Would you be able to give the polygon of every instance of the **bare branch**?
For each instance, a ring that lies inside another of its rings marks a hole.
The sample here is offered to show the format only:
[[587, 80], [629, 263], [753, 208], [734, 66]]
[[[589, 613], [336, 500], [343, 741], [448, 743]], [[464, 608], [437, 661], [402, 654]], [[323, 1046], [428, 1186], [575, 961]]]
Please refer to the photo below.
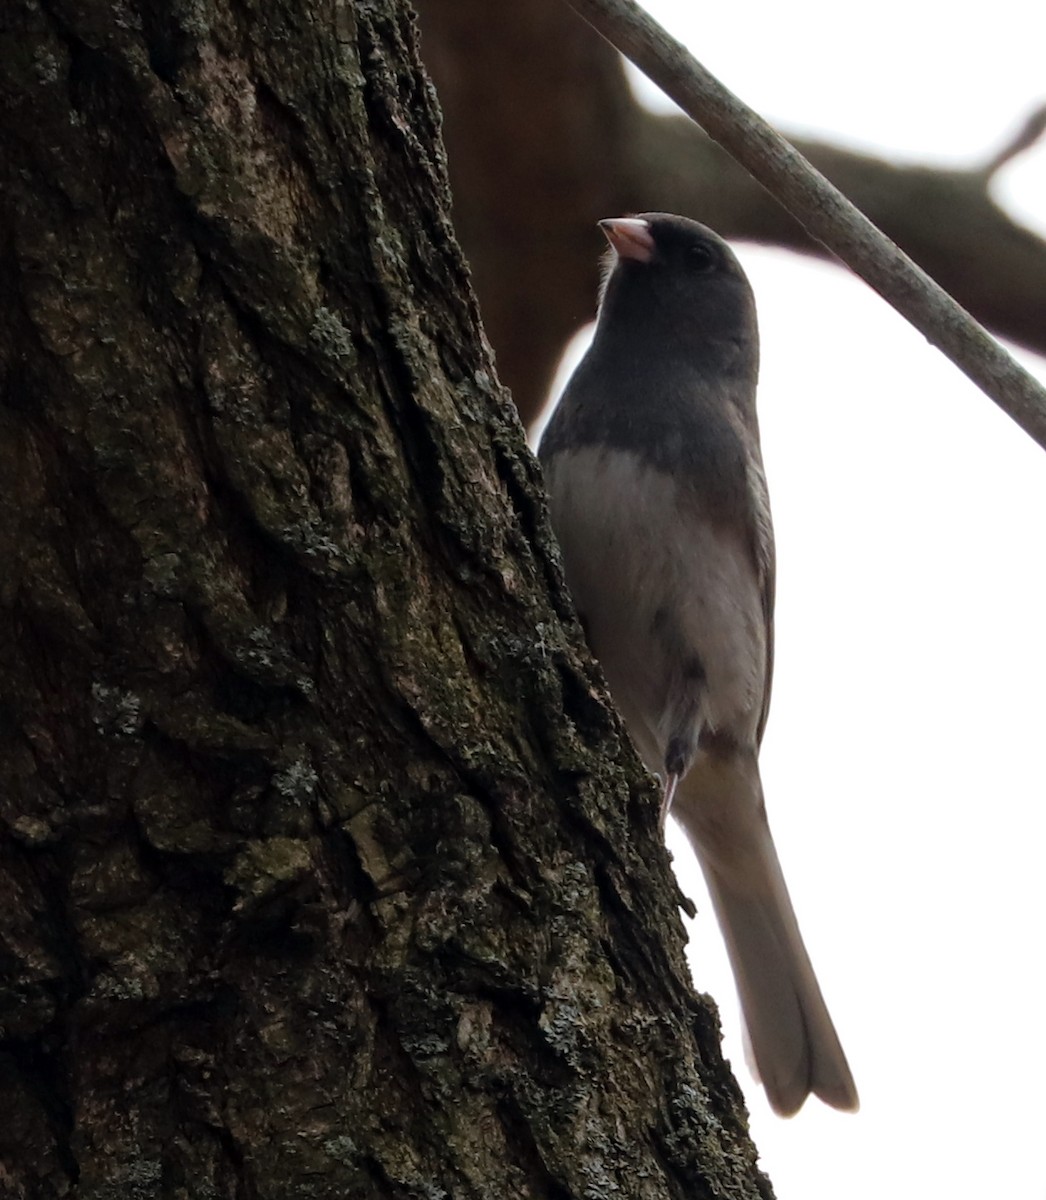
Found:
[[639, 67], [759, 181], [810, 233], [886, 299], [1042, 446], [1046, 449], [1046, 391], [975, 320], [751, 109], [742, 103], [632, 0], [567, 0], [600, 34]]
[[983, 167], [982, 174], [987, 179], [994, 175], [1000, 168], [1017, 156], [1033, 146], [1046, 132], [1046, 102], [1028, 116], [1018, 133], [1005, 144]]

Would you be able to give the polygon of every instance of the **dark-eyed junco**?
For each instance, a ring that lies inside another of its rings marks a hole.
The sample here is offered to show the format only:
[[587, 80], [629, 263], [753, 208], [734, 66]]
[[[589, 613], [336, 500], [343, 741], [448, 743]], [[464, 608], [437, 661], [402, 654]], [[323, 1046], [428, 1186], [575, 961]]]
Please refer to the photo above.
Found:
[[735, 974], [755, 1067], [776, 1112], [790, 1116], [811, 1092], [838, 1109], [857, 1109], [857, 1091], [802, 940], [767, 822], [757, 759], [769, 705], [773, 649], [774, 543], [756, 419], [758, 336], [753, 294], [735, 255], [715, 233], [693, 221], [666, 213], [601, 221], [611, 247], [594, 339], [563, 395], [539, 445], [555, 527], [571, 591], [616, 703], [647, 766], [664, 779], [666, 805], [683, 826], [703, 869]]

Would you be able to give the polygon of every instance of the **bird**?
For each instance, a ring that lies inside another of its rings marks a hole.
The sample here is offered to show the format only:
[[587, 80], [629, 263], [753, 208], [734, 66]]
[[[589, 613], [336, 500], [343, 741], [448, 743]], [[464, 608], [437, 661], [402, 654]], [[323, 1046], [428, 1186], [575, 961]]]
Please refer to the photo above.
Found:
[[727, 243], [709, 228], [683, 216], [651, 212], [599, 221], [608, 242], [593, 341], [568, 383], [537, 447], [549, 498], [549, 515], [581, 624], [640, 757], [663, 781], [662, 821], [669, 811], [682, 827], [702, 869], [727, 949], [741, 1004], [751, 1065], [776, 1113], [791, 1117], [812, 1093], [837, 1110], [857, 1110], [858, 1093], [802, 938], [766, 817], [758, 756], [767, 718], [772, 678], [775, 547], [756, 411], [759, 344], [754, 295], [742, 267]]

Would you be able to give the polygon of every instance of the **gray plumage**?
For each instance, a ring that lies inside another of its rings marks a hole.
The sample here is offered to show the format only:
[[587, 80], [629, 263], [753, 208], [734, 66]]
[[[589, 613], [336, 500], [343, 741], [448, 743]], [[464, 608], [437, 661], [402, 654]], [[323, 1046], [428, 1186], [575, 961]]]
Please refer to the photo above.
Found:
[[540, 445], [553, 523], [564, 557], [568, 584], [619, 709], [645, 762], [666, 781], [666, 792], [703, 869], [732, 963], [756, 1069], [774, 1109], [785, 1116], [795, 1112], [811, 1092], [838, 1109], [857, 1109], [856, 1089], [800, 935], [766, 819], [757, 759], [770, 697], [773, 645], [774, 543], [755, 411], [758, 341], [754, 302], [747, 279], [729, 247], [708, 228], [676, 215], [649, 213], [602, 223], [612, 247], [593, 342], [564, 392]]

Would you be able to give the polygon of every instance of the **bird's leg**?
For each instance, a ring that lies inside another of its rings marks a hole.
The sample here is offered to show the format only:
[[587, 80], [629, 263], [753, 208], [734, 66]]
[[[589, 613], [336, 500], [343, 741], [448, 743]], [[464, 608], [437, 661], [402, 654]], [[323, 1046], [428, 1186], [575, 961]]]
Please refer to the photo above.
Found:
[[666, 775], [664, 791], [660, 812], [659, 829], [662, 836], [664, 835], [667, 820], [680, 775], [676, 771]]
[[663, 835], [671, 806], [679, 781], [686, 772], [692, 759], [694, 746], [690, 744], [692, 740], [696, 744], [696, 731], [675, 735], [670, 738], [666, 750], [662, 775], [665, 782], [660, 817], [660, 830]]

